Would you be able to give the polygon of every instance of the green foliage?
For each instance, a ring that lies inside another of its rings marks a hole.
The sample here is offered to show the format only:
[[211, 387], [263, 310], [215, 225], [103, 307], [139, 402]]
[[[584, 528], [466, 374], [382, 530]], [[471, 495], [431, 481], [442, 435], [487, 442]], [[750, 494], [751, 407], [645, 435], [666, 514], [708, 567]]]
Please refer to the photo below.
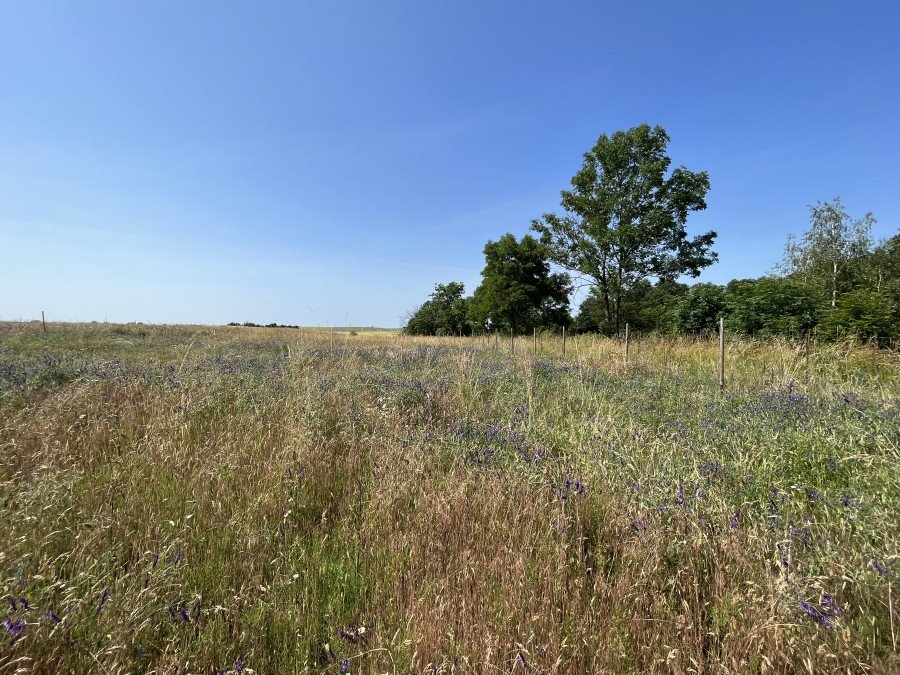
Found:
[[726, 297], [729, 319], [729, 328], [744, 335], [761, 336], [785, 335], [796, 336], [810, 329], [816, 324], [819, 311], [819, 296], [801, 281], [787, 277], [764, 277], [757, 279], [734, 280], [726, 287]]
[[726, 302], [725, 289], [719, 285], [708, 283], [701, 283], [693, 286], [679, 299], [677, 311], [677, 322], [678, 328], [681, 332], [691, 334], [702, 334], [716, 331], [719, 318], [726, 314]]
[[[671, 280], [661, 280], [652, 286], [648, 280], [640, 280], [623, 295], [621, 307], [621, 322], [630, 324], [632, 330], [664, 334], [672, 334], [678, 330], [678, 300], [689, 290], [687, 285]], [[608, 335], [615, 334], [614, 325], [608, 321], [605, 314], [602, 293], [598, 287], [593, 287], [580, 306], [580, 310], [575, 322], [575, 329], [581, 332], [597, 332]]]
[[451, 282], [447, 284], [437, 284], [429, 300], [425, 303], [409, 317], [404, 330], [409, 334], [418, 335], [450, 335], [471, 334], [471, 328], [468, 321], [469, 299], [463, 297], [464, 291], [464, 284], [460, 282]]
[[671, 161], [666, 152], [669, 138], [663, 127], [642, 125], [628, 130], [600, 136], [593, 148], [585, 153], [582, 167], [572, 179], [572, 190], [562, 190], [562, 206], [567, 215], [546, 214], [531, 227], [540, 234], [554, 262], [589, 279], [598, 287], [606, 322], [617, 333], [622, 323], [622, 307], [625, 296], [640, 280], [648, 278], [673, 279], [683, 275], [695, 276], [718, 257], [710, 250], [716, 234], [711, 231], [691, 239], [686, 236], [686, 221], [689, 214], [706, 208], [705, 196], [710, 187], [707, 172], [694, 173], [680, 166], [667, 175]]
[[545, 247], [532, 236], [526, 235], [519, 241], [511, 234], [505, 234], [497, 242], [489, 241], [484, 248], [486, 265], [482, 272], [483, 280], [473, 295], [470, 314], [475, 324], [486, 329], [509, 329], [516, 333], [539, 326], [567, 325], [568, 321], [568, 297], [571, 289], [568, 277], [563, 274], [551, 274]]
[[838, 296], [852, 289], [855, 265], [872, 250], [871, 227], [876, 222], [871, 212], [854, 222], [837, 196], [832, 202], [819, 202], [810, 208], [810, 228], [799, 241], [793, 235], [789, 236], [781, 269], [788, 274], [801, 279], [809, 285], [819, 290], [832, 308], [836, 306]]
[[895, 318], [894, 308], [886, 295], [875, 291], [865, 290], [857, 290], [842, 296], [834, 309], [825, 313], [819, 330], [822, 335], [837, 338], [849, 335], [855, 335], [862, 338], [873, 338], [879, 336], [891, 336], [898, 328]]

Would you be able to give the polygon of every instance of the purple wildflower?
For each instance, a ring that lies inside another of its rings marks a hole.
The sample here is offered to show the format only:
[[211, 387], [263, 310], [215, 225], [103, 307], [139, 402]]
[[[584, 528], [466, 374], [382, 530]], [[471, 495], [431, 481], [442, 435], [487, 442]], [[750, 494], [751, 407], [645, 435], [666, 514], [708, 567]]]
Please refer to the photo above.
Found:
[[838, 614], [842, 612], [843, 608], [835, 602], [834, 597], [829, 594], [824, 595], [821, 603], [823, 611], [832, 615]]
[[24, 596], [23, 596], [19, 598], [19, 603], [22, 608], [24, 611], [28, 611], [30, 609], [30, 605], [26, 597]]
[[522, 652], [520, 650], [517, 654], [517, 659], [526, 670], [528, 668], [528, 664]]
[[19, 638], [26, 630], [26, 625], [22, 617], [14, 620], [6, 619], [2, 622], [3, 628], [12, 636], [14, 640]]
[[798, 598], [798, 603], [803, 610], [807, 615], [811, 619], [819, 625], [829, 631], [833, 630], [833, 623], [826, 613], [808, 602]]
[[52, 624], [58, 624], [63, 620], [53, 611], [52, 607], [48, 607], [48, 608], [43, 616], [43, 619]]
[[237, 661], [234, 665], [234, 670], [238, 673], [243, 673], [243, 672], [245, 668], [245, 663], [241, 661]]
[[99, 613], [103, 607], [109, 596], [110, 592], [108, 588], [105, 588], [100, 597], [97, 607], [97, 612]]
[[350, 671], [350, 664], [349, 659], [344, 659], [342, 660], [341, 665], [341, 672], [344, 673], [349, 673]]
[[877, 572], [884, 577], [888, 577], [888, 571], [884, 564], [878, 561], [873, 559], [871, 562], [872, 567]]
[[631, 522], [630, 527], [633, 533], [645, 532], [649, 529], [647, 525], [642, 519], [638, 518]]
[[17, 602], [15, 598], [11, 596], [7, 596], [7, 600], [10, 605], [12, 613], [13, 612], [17, 611], [18, 607]]
[[730, 527], [733, 529], [737, 529], [739, 526], [739, 520], [742, 515], [742, 511], [739, 509], [734, 512], [730, 522]]

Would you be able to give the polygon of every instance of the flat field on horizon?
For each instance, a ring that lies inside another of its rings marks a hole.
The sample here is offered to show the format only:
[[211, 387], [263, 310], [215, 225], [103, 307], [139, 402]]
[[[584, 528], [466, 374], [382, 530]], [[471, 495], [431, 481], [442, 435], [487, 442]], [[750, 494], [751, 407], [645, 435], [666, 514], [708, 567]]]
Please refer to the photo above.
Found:
[[0, 324], [0, 673], [527, 673], [898, 672], [900, 627], [900, 360], [898, 354], [845, 343], [804, 347], [784, 342], [732, 341], [727, 348], [727, 387], [718, 389], [716, 343], [648, 338], [633, 342], [627, 367], [618, 341], [586, 336], [569, 339], [565, 356], [559, 338], [520, 339], [513, 353], [508, 340], [405, 337], [389, 331], [355, 334], [291, 329], [85, 325]]

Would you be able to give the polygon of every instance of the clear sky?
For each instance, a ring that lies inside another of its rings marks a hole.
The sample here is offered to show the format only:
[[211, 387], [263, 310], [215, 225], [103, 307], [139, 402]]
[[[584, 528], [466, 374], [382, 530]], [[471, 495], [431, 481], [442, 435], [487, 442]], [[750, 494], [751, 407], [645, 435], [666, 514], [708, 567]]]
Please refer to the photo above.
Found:
[[688, 221], [691, 232], [716, 229], [720, 259], [700, 280], [719, 282], [766, 273], [780, 259], [786, 235], [808, 226], [808, 204], [840, 195], [852, 216], [874, 211], [880, 238], [898, 232], [900, 213], [900, 1], [630, 2], [425, 1], [213, 2], [0, 1], [0, 319], [38, 318], [43, 308], [52, 319], [201, 323], [248, 321], [316, 325], [398, 325], [403, 314], [425, 299], [436, 283], [460, 279], [471, 292], [480, 278], [483, 245], [507, 232], [524, 235], [532, 218], [559, 208], [559, 196], [597, 136], [646, 122], [667, 128], [673, 164], [710, 172], [709, 209]]

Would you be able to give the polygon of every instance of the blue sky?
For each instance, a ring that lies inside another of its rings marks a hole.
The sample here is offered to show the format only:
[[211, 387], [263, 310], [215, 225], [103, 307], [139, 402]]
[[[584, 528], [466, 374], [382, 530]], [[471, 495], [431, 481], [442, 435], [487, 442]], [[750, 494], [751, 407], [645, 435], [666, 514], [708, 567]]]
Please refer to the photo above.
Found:
[[894, 234], [900, 224], [900, 2], [845, 2], [442, 2], [86, 2], [4, 2], [0, 11], [0, 319], [38, 318], [43, 308], [52, 319], [201, 323], [251, 320], [309, 325], [395, 325], [440, 282], [462, 280], [471, 292], [479, 281], [484, 243], [507, 232], [524, 235], [532, 218], [559, 208], [559, 196], [597, 136], [646, 122], [667, 128], [673, 164], [710, 172], [709, 209], [688, 221], [691, 232], [717, 230], [719, 260], [700, 280], [718, 282], [766, 273], [780, 259], [786, 235], [806, 228], [809, 204], [839, 195], [853, 216], [874, 211], [878, 237]]

